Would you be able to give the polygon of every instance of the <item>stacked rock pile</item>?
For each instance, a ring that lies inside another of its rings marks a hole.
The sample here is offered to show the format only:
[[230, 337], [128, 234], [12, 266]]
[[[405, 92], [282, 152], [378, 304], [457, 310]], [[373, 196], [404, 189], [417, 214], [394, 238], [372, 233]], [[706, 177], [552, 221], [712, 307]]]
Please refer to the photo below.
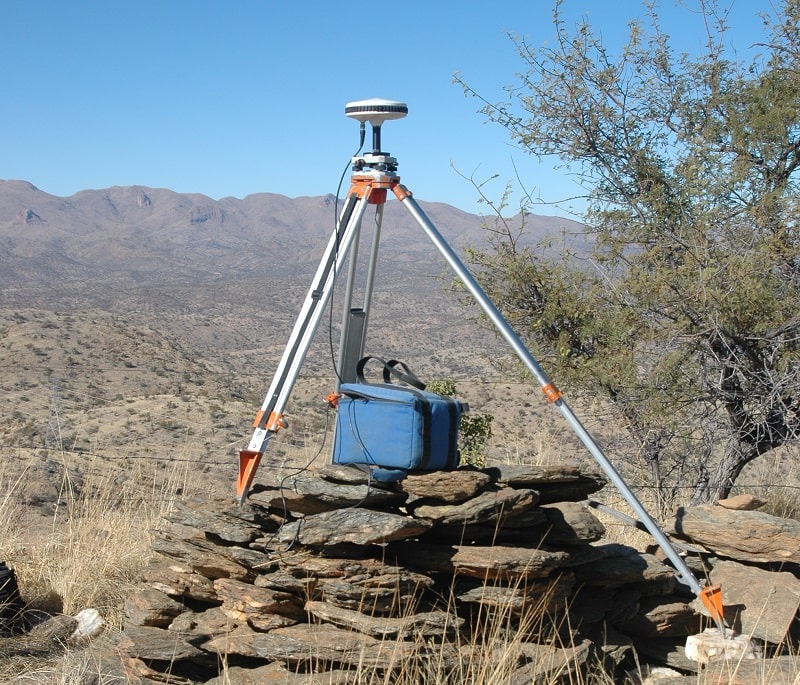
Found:
[[[594, 469], [574, 464], [553, 466], [509, 466], [412, 475], [399, 483], [377, 487], [359, 469], [329, 466], [297, 474], [270, 485], [256, 485], [243, 507], [226, 502], [180, 502], [156, 535], [153, 559], [143, 572], [143, 589], [125, 603], [126, 625], [118, 641], [130, 681], [243, 685], [260, 681], [292, 684], [452, 682], [566, 683], [600, 665], [608, 672], [638, 656], [673, 666], [687, 635], [700, 631], [705, 620], [673, 572], [658, 556], [604, 540], [604, 526], [583, 502], [606, 483]], [[691, 662], [680, 667], [696, 671], [699, 664]]]

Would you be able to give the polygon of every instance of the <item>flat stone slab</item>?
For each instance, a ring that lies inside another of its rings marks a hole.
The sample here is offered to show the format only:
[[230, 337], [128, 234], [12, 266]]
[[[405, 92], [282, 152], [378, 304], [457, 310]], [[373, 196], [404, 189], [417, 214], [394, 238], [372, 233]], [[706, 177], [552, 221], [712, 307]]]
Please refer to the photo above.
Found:
[[227, 616], [218, 605], [199, 613], [188, 610], [176, 617], [169, 626], [168, 630], [179, 634], [192, 644], [198, 645], [200, 641], [228, 634], [243, 627], [249, 629], [243, 622], [236, 621]]
[[710, 574], [711, 583], [721, 585], [726, 621], [739, 632], [776, 644], [782, 642], [793, 623], [800, 604], [800, 579], [790, 572], [771, 572], [751, 566], [746, 566], [733, 561], [716, 561]]
[[[152, 549], [199, 574], [211, 579], [229, 577], [244, 580], [254, 575], [251, 571], [229, 557], [229, 551], [242, 548], [217, 545], [204, 538], [193, 538], [186, 540], [177, 537], [171, 533], [159, 532], [155, 537], [152, 545]], [[260, 554], [254, 550], [249, 550], [255, 554]]]
[[[344, 630], [328, 625], [298, 625], [251, 635], [238, 646], [229, 641], [231, 649], [246, 649], [245, 655], [253, 654], [257, 657], [290, 665], [305, 663], [318, 667], [327, 664], [357, 666], [389, 670], [399, 667], [418, 652], [418, 648], [413, 644], [401, 641], [380, 640], [351, 630]], [[229, 651], [226, 653], [244, 653], [239, 651]]]
[[379, 639], [403, 640], [418, 637], [428, 639], [441, 640], [454, 635], [464, 625], [464, 619], [452, 614], [440, 611], [430, 612], [421, 612], [398, 618], [386, 618], [367, 615], [361, 612], [342, 608], [326, 602], [310, 601], [305, 604], [306, 611], [321, 621], [343, 628], [354, 630]]
[[223, 602], [221, 608], [226, 616], [236, 621], [247, 622], [261, 631], [289, 625], [305, 620], [306, 616], [301, 599], [290, 593], [250, 584], [227, 578], [215, 580], [214, 586], [218, 596]]
[[545, 504], [564, 501], [582, 501], [606, 485], [606, 479], [599, 470], [575, 463], [564, 463], [560, 464], [534, 465], [504, 465], [487, 469], [487, 472], [496, 472], [498, 483], [515, 488], [531, 488], [539, 492], [541, 504]]
[[280, 543], [287, 546], [297, 543], [313, 547], [330, 546], [348, 543], [360, 545], [374, 545], [414, 537], [428, 531], [433, 525], [429, 522], [391, 513], [357, 508], [350, 508], [321, 513], [284, 525], [278, 536]]
[[465, 545], [469, 544], [484, 545], [501, 544], [513, 545], [517, 544], [528, 547], [542, 544], [543, 539], [546, 529], [543, 524], [546, 520], [545, 515], [542, 509], [535, 507], [512, 519], [506, 519], [498, 524], [476, 525], [468, 525], [436, 526], [423, 538], [427, 542], [434, 542], [444, 544], [458, 544]]
[[[673, 668], [689, 673], [697, 673], [701, 667], [697, 662], [687, 657], [685, 651], [685, 637], [649, 638], [641, 635], [635, 641], [635, 649], [640, 663], [655, 663]], [[694, 682], [698, 683], [698, 677], [694, 675]], [[749, 685], [757, 685], [755, 682]]]
[[134, 625], [167, 628], [178, 615], [186, 611], [186, 607], [159, 590], [151, 588], [145, 588], [129, 596], [124, 603], [124, 613], [126, 621]]
[[541, 506], [541, 509], [546, 518], [546, 530], [544, 534], [544, 541], [550, 545], [571, 545], [597, 541], [603, 538], [606, 529], [596, 516], [585, 506], [575, 502], [560, 502]]
[[592, 545], [591, 549], [597, 553], [597, 558], [586, 560], [591, 562], [574, 568], [578, 583], [586, 586], [611, 588], [626, 584], [643, 583], [654, 583], [663, 585], [662, 590], [668, 593], [674, 587], [675, 573], [673, 569], [662, 562], [653, 555], [641, 552], [631, 547], [618, 543], [603, 542]]
[[438, 471], [422, 474], [410, 474], [398, 484], [398, 488], [407, 494], [409, 498], [426, 500], [430, 503], [446, 503], [455, 504], [463, 502], [475, 496], [491, 484], [492, 478], [485, 472], [467, 469], [461, 469], [453, 471]]
[[213, 581], [198, 573], [194, 572], [191, 567], [176, 561], [167, 559], [156, 553], [153, 558], [142, 571], [142, 580], [151, 587], [171, 597], [186, 598], [207, 602], [215, 602], [217, 598], [213, 585]]
[[629, 635], [642, 635], [652, 637], [668, 637], [685, 636], [698, 632], [701, 628], [702, 617], [695, 611], [689, 602], [662, 596], [645, 597], [640, 601], [639, 611], [624, 623], [622, 627]]
[[406, 615], [416, 603], [421, 592], [433, 585], [433, 580], [426, 575], [399, 566], [395, 566], [376, 559], [347, 559], [298, 554], [281, 560], [281, 573], [263, 575], [256, 579], [256, 584], [295, 591], [310, 599], [322, 600], [343, 608], [358, 610], [368, 606], [372, 614]]
[[535, 490], [506, 488], [498, 491], [486, 491], [464, 502], [456, 504], [424, 504], [417, 506], [408, 505], [414, 517], [429, 520], [441, 526], [459, 526], [497, 524], [501, 526], [506, 522], [522, 516], [535, 507], [538, 502], [538, 494]]
[[163, 661], [178, 661], [196, 658], [205, 654], [202, 650], [188, 643], [177, 633], [155, 627], [143, 626], [128, 626], [122, 633], [118, 643], [120, 648], [129, 653], [136, 654], [140, 659]]
[[481, 579], [506, 580], [525, 578], [543, 578], [549, 576], [554, 570], [568, 566], [573, 562], [571, 555], [566, 551], [502, 546], [479, 546], [439, 545], [420, 543], [400, 543], [390, 546], [388, 553], [397, 556], [406, 566], [429, 572], [455, 573]]
[[513, 583], [509, 585], [490, 585], [484, 584], [459, 592], [458, 600], [466, 604], [474, 604], [509, 612], [513, 615], [520, 615], [527, 611], [545, 612], [552, 613], [566, 608], [575, 584], [574, 574], [566, 572], [541, 580], [533, 580], [523, 583]]
[[352, 506], [369, 507], [388, 507], [401, 505], [408, 496], [404, 493], [385, 490], [372, 485], [335, 482], [312, 475], [298, 475], [286, 479], [282, 485], [254, 490], [249, 496], [249, 500], [266, 507], [275, 512], [281, 513], [285, 510], [297, 514], [314, 514]]
[[252, 645], [254, 639], [262, 633], [254, 630], [245, 623], [223, 633], [210, 636], [207, 640], [198, 644], [205, 652], [221, 655], [229, 655], [233, 654], [250, 658], [254, 658], [258, 656], [257, 652]]
[[171, 522], [195, 528], [200, 531], [214, 536], [228, 543], [245, 544], [254, 540], [263, 534], [265, 530], [273, 531], [277, 529], [277, 525], [263, 508], [257, 504], [247, 502], [241, 506], [233, 505], [228, 501], [216, 500], [208, 500], [184, 501], [177, 499], [173, 502], [173, 509], [168, 517]]
[[367, 472], [351, 464], [322, 464], [324, 465], [309, 468], [308, 472], [319, 477], [334, 483], [338, 483], [356, 485], [362, 485], [370, 482], [370, 478]]
[[541, 485], [550, 485], [560, 483], [572, 483], [587, 480], [593, 480], [605, 485], [605, 479], [599, 471], [577, 463], [563, 463], [545, 464], [536, 465], [532, 464], [504, 465], [493, 467], [487, 471], [497, 472], [497, 481], [515, 487], [535, 487]]
[[800, 562], [800, 521], [772, 516], [763, 512], [734, 510], [712, 505], [701, 505], [690, 507], [679, 507], [670, 532], [682, 538], [702, 545], [714, 551], [717, 555], [747, 562], [763, 563]]

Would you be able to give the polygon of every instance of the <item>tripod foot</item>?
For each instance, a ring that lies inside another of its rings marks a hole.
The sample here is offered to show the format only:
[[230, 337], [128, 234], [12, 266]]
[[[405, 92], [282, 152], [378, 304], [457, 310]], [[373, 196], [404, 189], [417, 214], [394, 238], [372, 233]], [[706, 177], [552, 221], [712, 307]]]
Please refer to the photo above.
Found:
[[248, 450], [241, 450], [239, 453], [239, 473], [237, 481], [237, 493], [236, 500], [241, 506], [246, 498], [262, 456], [264, 452], [259, 452]]

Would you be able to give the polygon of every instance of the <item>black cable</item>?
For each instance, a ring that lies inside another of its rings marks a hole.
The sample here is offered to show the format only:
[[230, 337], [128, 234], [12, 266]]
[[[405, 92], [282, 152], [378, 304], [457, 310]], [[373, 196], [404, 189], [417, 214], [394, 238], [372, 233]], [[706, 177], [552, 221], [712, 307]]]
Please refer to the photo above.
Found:
[[[322, 441], [317, 451], [307, 464], [292, 471], [285, 475], [281, 480], [279, 484], [279, 490], [283, 512], [283, 520], [278, 529], [264, 542], [264, 550], [266, 552], [270, 543], [278, 537], [283, 527], [289, 521], [289, 510], [287, 501], [284, 492], [284, 487], [287, 480], [309, 470], [312, 465], [320, 456], [325, 446], [330, 429], [330, 405], [327, 406], [325, 417], [325, 425], [323, 433]], [[301, 520], [298, 520], [298, 525], [293, 538], [285, 549], [279, 550], [276, 553], [285, 553], [291, 550], [298, 540], [300, 531]], [[274, 554], [277, 550], [269, 550]]]

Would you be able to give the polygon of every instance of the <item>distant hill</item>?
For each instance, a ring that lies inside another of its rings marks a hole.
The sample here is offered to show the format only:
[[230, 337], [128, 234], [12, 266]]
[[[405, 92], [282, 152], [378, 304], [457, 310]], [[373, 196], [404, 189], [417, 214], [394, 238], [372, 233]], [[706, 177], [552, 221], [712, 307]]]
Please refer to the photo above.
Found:
[[[132, 288], [163, 283], [180, 284], [239, 281], [254, 278], [274, 279], [311, 278], [331, 233], [344, 201], [333, 196], [291, 198], [262, 192], [240, 199], [229, 197], [217, 200], [198, 194], [180, 194], [173, 191], [136, 186], [81, 191], [67, 198], [51, 195], [24, 181], [0, 181], [0, 283], [6, 303], [33, 304], [28, 298], [36, 293], [73, 303], [89, 283], [102, 284], [107, 302]], [[442, 263], [434, 248], [399, 202], [393, 199], [386, 203], [381, 244], [384, 268], [399, 276], [403, 264], [430, 265]], [[421, 207], [453, 247], [484, 241], [481, 218], [444, 204], [420, 202]], [[532, 215], [527, 224], [532, 236], [554, 231], [574, 222]], [[363, 232], [368, 233], [372, 224], [368, 209]]]

